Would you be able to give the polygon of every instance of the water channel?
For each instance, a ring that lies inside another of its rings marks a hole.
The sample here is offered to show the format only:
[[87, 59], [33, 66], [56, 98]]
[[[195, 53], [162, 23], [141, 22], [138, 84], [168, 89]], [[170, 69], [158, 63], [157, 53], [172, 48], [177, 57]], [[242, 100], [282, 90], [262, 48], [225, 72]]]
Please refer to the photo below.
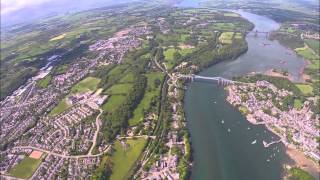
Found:
[[[196, 180], [274, 180], [281, 179], [282, 173], [282, 165], [289, 160], [285, 152], [285, 147], [281, 144], [277, 144], [273, 145], [268, 148], [264, 147], [262, 141], [264, 140], [268, 142], [279, 138], [269, 131], [262, 125], [252, 125], [241, 115], [239, 111], [226, 102], [226, 93], [223, 88], [209, 82], [193, 82], [188, 87], [185, 98], [185, 109], [188, 128], [191, 135], [194, 162], [192, 172], [191, 179]], [[268, 40], [265, 35], [254, 36], [250, 33], [246, 38], [249, 48], [247, 52], [235, 60], [229, 60], [215, 65], [201, 72], [200, 75], [209, 76], [221, 76], [227, 78], [246, 74], [252, 72], [263, 72], [272, 68], [287, 70], [292, 75], [294, 80], [299, 80], [299, 72], [305, 61], [277, 42]], [[255, 30], [262, 31], [271, 31], [279, 28], [279, 24], [269, 18], [242, 11], [236, 11], [255, 25]], [[287, 63], [281, 63], [284, 59]]]

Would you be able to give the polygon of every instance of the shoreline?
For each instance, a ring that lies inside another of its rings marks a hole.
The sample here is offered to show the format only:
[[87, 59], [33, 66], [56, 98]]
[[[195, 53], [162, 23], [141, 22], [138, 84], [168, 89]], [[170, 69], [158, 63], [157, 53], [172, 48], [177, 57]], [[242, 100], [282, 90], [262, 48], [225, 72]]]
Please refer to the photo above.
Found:
[[[258, 122], [253, 118], [249, 115], [247, 115], [243, 114], [243, 115], [248, 122], [254, 125], [264, 124], [265, 128], [271, 132], [275, 135], [279, 137], [281, 141], [280, 142], [285, 146], [285, 150], [286, 154], [289, 158], [287, 162], [283, 163], [283, 164], [286, 168], [287, 164], [290, 167], [298, 167], [304, 170], [314, 177], [315, 179], [316, 180], [320, 179], [320, 168], [318, 164], [311, 159], [304, 153], [298, 149], [292, 144], [290, 144], [287, 142], [285, 142], [283, 138], [287, 138], [286, 137], [282, 137], [279, 133], [266, 123], [260, 123]], [[238, 111], [242, 114], [238, 107], [235, 106], [230, 102], [226, 99], [229, 104], [234, 107], [238, 109]], [[283, 173], [283, 180], [287, 176], [287, 172], [285, 170]], [[227, 98], [230, 92], [230, 91], [229, 87], [227, 88], [226, 89], [228, 94]]]
[[315, 162], [310, 159], [302, 152], [291, 145], [287, 146], [285, 146], [286, 148], [286, 153], [289, 157], [292, 162], [286, 163], [287, 164], [290, 166], [295, 166], [300, 168], [304, 170], [314, 177], [316, 180], [320, 178], [319, 173], [320, 173], [320, 169], [319, 165], [315, 164], [317, 163]]

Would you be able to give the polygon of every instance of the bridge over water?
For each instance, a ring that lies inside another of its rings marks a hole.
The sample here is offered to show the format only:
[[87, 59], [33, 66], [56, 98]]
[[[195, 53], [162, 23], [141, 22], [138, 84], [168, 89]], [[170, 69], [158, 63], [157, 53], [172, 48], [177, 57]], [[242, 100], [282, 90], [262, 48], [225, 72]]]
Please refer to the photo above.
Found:
[[192, 81], [201, 80], [205, 80], [212, 81], [218, 84], [219, 85], [226, 86], [231, 84], [240, 83], [240, 82], [235, 81], [231, 80], [221, 77], [216, 77], [202, 76], [191, 74], [193, 75], [181, 75], [180, 77], [188, 79]]

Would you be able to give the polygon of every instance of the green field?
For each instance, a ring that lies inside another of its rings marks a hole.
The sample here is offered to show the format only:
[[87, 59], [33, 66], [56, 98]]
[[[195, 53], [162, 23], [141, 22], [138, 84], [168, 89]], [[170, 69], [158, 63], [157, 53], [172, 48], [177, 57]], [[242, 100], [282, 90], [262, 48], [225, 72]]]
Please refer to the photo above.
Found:
[[302, 105], [303, 105], [301, 101], [302, 100], [296, 99], [294, 101], [294, 108], [299, 109], [301, 109]]
[[[100, 80], [99, 78], [89, 77], [87, 77], [72, 87], [70, 95], [71, 94], [76, 93], [80, 93], [90, 91], [95, 91], [97, 88], [98, 83], [99, 85]], [[66, 110], [66, 109], [70, 107], [67, 103], [66, 101], [66, 97], [59, 102], [59, 104], [48, 114], [51, 116], [57, 115], [61, 113]]]
[[144, 116], [144, 111], [149, 109], [152, 99], [160, 95], [160, 86], [158, 87], [155, 86], [155, 80], [158, 79], [162, 81], [163, 79], [163, 74], [159, 72], [154, 72], [152, 73], [146, 74], [147, 78], [147, 86], [146, 91], [143, 98], [133, 113], [133, 117], [129, 120], [129, 124], [130, 126], [134, 126], [136, 125], [143, 120]]
[[130, 175], [130, 172], [141, 153], [145, 145], [146, 141], [147, 140], [143, 138], [139, 138], [137, 139], [128, 139], [126, 142], [127, 146], [126, 144], [125, 150], [122, 144], [118, 141], [115, 142], [115, 151], [112, 156], [112, 160], [113, 164], [112, 173], [110, 177], [110, 180], [121, 180], [128, 179]]
[[10, 169], [9, 174], [15, 177], [20, 178], [26, 179], [31, 177], [32, 175], [36, 170], [41, 163], [41, 159], [35, 159], [27, 157], [24, 158], [24, 159], [12, 168]]
[[170, 46], [177, 43], [181, 42], [182, 37], [181, 39], [179, 35], [180, 34], [157, 34], [156, 39], [156, 40], [160, 42], [162, 41], [161, 46]]
[[320, 41], [318, 40], [310, 39], [306, 39], [305, 41], [308, 46], [316, 53], [319, 54], [320, 52]]
[[71, 92], [74, 93], [78, 93], [90, 91], [95, 91], [97, 88], [98, 83], [99, 85], [100, 79], [98, 78], [92, 77], [88, 77], [82, 80], [74, 86], [72, 87]]
[[114, 85], [110, 88], [106, 90], [106, 94], [127, 94], [129, 91], [133, 86], [134, 85], [130, 83], [126, 83], [124, 84], [116, 84]]
[[287, 179], [292, 180], [315, 180], [314, 178], [305, 171], [299, 168], [293, 167], [295, 168], [291, 168], [289, 171], [289, 178]]
[[107, 100], [107, 101], [102, 107], [103, 110], [107, 112], [111, 112], [117, 109], [119, 106], [120, 105], [126, 100], [126, 96], [120, 95], [111, 95]]
[[173, 48], [170, 48], [164, 51], [165, 60], [165, 63], [168, 69], [172, 69], [176, 62], [175, 61], [173, 57], [173, 55], [177, 50]]
[[189, 36], [188, 34], [181, 34], [180, 37], [181, 41], [185, 42], [186, 40]]
[[52, 76], [50, 75], [48, 75], [38, 81], [37, 84], [38, 87], [41, 88], [45, 88], [49, 86], [47, 85], [49, 85], [52, 78]]
[[112, 69], [108, 74], [108, 76], [114, 76], [121, 75], [128, 67], [128, 65], [126, 64], [122, 64], [124, 65], [119, 65]]
[[245, 107], [244, 106], [240, 106], [239, 109], [240, 112], [244, 115], [248, 114], [249, 110]]
[[70, 107], [66, 102], [66, 99], [65, 98], [61, 100], [57, 106], [55, 106], [55, 108], [48, 114], [51, 116], [57, 115], [61, 113], [66, 110], [66, 109]]
[[120, 79], [119, 83], [130, 83], [134, 81], [134, 74], [132, 73], [127, 73], [125, 76]]
[[235, 29], [236, 26], [232, 23], [215, 23], [214, 25], [214, 29], [228, 30], [232, 30]]
[[224, 13], [224, 16], [231, 17], [239, 17], [239, 14], [233, 13]]
[[220, 35], [219, 40], [220, 42], [224, 44], [231, 44], [232, 42], [232, 38], [234, 33], [232, 32], [224, 32]]
[[243, 35], [242, 37], [242, 33], [235, 33], [234, 38], [237, 39], [242, 39]]
[[61, 74], [65, 73], [68, 67], [68, 65], [61, 65], [63, 66], [58, 66], [54, 71], [55, 74]]
[[63, 34], [62, 34], [58, 36], [52, 38], [48, 41], [55, 41], [63, 39], [66, 35], [65, 33]]
[[297, 48], [294, 50], [298, 53], [297, 54], [310, 61], [312, 63], [309, 66], [310, 69], [319, 69], [320, 65], [320, 60], [318, 55], [314, 54], [314, 53], [311, 49], [306, 46], [301, 48]]
[[193, 52], [195, 49], [193, 48], [183, 48], [179, 51], [182, 56], [184, 56], [188, 54]]
[[303, 84], [296, 84], [296, 85], [301, 92], [305, 95], [312, 95], [313, 93], [313, 87], [311, 85]]
[[168, 48], [168, 49], [164, 51], [164, 55], [166, 59], [173, 59], [173, 55], [176, 51], [176, 49], [172, 48]]

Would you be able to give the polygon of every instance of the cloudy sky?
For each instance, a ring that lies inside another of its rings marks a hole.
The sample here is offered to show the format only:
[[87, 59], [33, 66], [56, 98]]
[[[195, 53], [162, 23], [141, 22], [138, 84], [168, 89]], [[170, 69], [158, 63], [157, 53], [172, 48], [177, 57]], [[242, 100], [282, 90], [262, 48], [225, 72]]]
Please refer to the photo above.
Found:
[[49, 1], [52, 1], [50, 0], [1, 0], [1, 14], [5, 14], [17, 11], [26, 7], [31, 6], [40, 5]]
[[101, 7], [127, 2], [131, 2], [134, 0], [0, 0], [1, 4], [1, 25], [4, 26], [32, 21], [41, 18], [61, 13], [83, 10], [94, 8]]

